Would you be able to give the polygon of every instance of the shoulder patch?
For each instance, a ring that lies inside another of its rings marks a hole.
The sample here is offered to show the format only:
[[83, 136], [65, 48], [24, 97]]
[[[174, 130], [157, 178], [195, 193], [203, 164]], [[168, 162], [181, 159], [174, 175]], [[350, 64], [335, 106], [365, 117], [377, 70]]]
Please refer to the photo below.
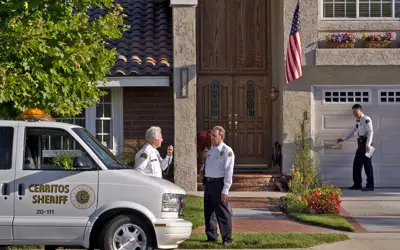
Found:
[[146, 159], [148, 158], [147, 152], [146, 154], [145, 152], [141, 154], [140, 157]]
[[228, 157], [232, 157], [232, 155], [233, 155], [231, 151], [228, 153]]
[[224, 152], [222, 150], [220, 153], [220, 156], [223, 156], [224, 154]]
[[366, 123], [369, 123], [370, 121], [370, 119], [366, 119]]

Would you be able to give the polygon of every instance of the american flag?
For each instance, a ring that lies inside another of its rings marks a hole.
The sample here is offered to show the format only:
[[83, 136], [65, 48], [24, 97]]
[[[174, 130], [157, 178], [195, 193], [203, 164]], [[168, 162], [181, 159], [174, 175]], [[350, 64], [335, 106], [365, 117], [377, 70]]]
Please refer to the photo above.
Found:
[[296, 7], [293, 18], [292, 23], [286, 54], [286, 63], [285, 70], [286, 84], [301, 77], [302, 73], [302, 56], [301, 49], [300, 26], [300, 18], [299, 2], [298, 0]]

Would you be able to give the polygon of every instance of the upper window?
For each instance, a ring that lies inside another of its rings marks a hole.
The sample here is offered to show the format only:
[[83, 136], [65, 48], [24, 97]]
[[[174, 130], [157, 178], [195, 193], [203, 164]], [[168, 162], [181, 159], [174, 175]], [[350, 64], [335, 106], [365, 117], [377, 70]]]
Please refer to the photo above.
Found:
[[11, 169], [12, 165], [12, 159], [13, 145], [14, 135], [13, 137], [14, 129], [11, 127], [0, 127], [0, 170], [7, 170]]
[[348, 103], [362, 103], [367, 104], [371, 103], [371, 95], [370, 90], [355, 90], [338, 89], [334, 90], [324, 90], [323, 93], [323, 101], [325, 104]]
[[322, 0], [323, 4], [323, 18], [400, 18], [400, 0]]

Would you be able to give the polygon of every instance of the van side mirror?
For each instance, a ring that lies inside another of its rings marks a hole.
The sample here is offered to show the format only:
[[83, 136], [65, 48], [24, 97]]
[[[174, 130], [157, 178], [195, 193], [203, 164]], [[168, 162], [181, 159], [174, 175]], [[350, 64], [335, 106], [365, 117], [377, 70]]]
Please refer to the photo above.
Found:
[[89, 170], [94, 169], [93, 163], [92, 162], [88, 157], [84, 156], [77, 156], [79, 157], [75, 157], [73, 163], [73, 167], [77, 170]]

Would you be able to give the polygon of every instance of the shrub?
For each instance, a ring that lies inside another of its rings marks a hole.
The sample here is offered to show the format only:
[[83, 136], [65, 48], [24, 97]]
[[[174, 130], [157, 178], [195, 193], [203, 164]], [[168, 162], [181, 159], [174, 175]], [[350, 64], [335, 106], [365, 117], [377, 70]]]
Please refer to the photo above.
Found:
[[305, 199], [301, 196], [293, 194], [289, 194], [283, 197], [282, 198], [280, 204], [281, 209], [288, 213], [303, 213], [308, 212], [308, 204], [306, 199]]
[[306, 192], [310, 190], [321, 186], [321, 182], [319, 178], [319, 170], [317, 164], [316, 152], [318, 147], [315, 139], [314, 145], [311, 145], [312, 139], [308, 132], [308, 123], [309, 121], [305, 116], [300, 123], [300, 129], [296, 133], [295, 137], [294, 144], [296, 150], [294, 156], [294, 165], [291, 169], [291, 175], [292, 177], [289, 183], [289, 188], [292, 193], [305, 196]]
[[119, 160], [128, 166], [133, 167], [135, 163], [135, 157], [137, 152], [143, 147], [144, 143], [143, 144], [140, 140], [136, 140], [135, 143], [131, 144], [128, 143], [124, 145], [125, 149], [125, 152], [121, 153], [123, 154], [119, 156]]
[[308, 204], [308, 208], [314, 213], [321, 214], [340, 214], [340, 207], [342, 199], [342, 194], [341, 189], [333, 185], [323, 184], [321, 188], [318, 188], [311, 191], [305, 196], [305, 198]]

